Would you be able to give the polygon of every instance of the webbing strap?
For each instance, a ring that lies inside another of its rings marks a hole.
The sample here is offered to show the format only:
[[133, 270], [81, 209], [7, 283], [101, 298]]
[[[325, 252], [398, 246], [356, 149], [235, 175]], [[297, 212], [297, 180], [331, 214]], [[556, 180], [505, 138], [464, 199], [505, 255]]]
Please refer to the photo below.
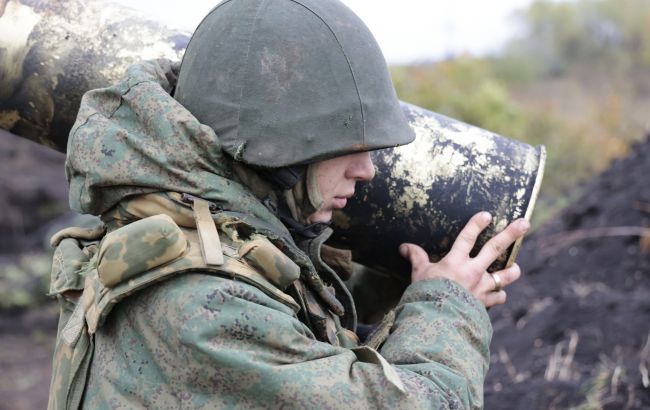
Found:
[[210, 211], [210, 206], [208, 201], [194, 197], [192, 203], [192, 207], [201, 245], [202, 254], [206, 265], [218, 266], [223, 265], [224, 261], [221, 245], [218, 232]]

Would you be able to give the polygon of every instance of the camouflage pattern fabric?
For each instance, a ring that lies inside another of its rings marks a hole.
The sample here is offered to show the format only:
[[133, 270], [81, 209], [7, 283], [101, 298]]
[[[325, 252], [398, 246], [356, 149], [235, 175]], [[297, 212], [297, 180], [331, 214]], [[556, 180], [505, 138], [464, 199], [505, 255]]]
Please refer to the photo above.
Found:
[[[459, 285], [443, 279], [415, 283], [406, 290], [392, 319], [384, 322], [381, 340], [373, 338], [375, 348], [359, 345], [353, 332], [342, 325], [346, 315], [338, 316], [310, 283], [309, 277], [320, 276], [305, 252], [298, 248], [280, 222], [245, 187], [234, 180], [228, 160], [220, 151], [217, 135], [197, 121], [167, 94], [174, 84], [175, 66], [165, 61], [152, 61], [131, 67], [125, 80], [111, 88], [94, 91], [86, 96], [70, 138], [66, 165], [71, 187], [70, 204], [75, 210], [100, 215], [109, 233], [105, 237], [101, 226], [91, 231], [71, 229], [60, 235], [52, 275], [59, 278], [52, 290], [63, 304], [50, 397], [50, 408], [376, 408], [482, 408], [482, 384], [488, 366], [491, 326], [484, 307]], [[203, 261], [191, 208], [178, 199], [182, 191], [214, 202], [221, 210], [213, 215], [221, 239], [224, 267], [207, 267]], [[329, 289], [330, 278], [321, 284]]]
[[162, 59], [131, 66], [124, 80], [112, 87], [90, 91], [84, 95], [79, 112], [68, 141], [66, 167], [70, 188], [69, 202], [72, 209], [83, 214], [102, 215], [128, 196], [153, 192], [178, 192], [187, 193], [219, 204], [225, 209], [236, 211], [261, 219], [272, 225], [276, 231], [289, 236], [282, 224], [250, 191], [234, 180], [228, 157], [222, 152], [219, 140], [212, 129], [200, 123], [168, 93], [175, 87], [179, 65]]
[[381, 367], [376, 364], [360, 361], [352, 350], [317, 341], [310, 329], [296, 319], [292, 310], [253, 286], [223, 278], [198, 274], [184, 274], [142, 291], [118, 304], [95, 338], [95, 350], [84, 403], [85, 408], [99, 409], [120, 408], [376, 408], [454, 408], [459, 409], [480, 408], [482, 404], [482, 382], [487, 366], [487, 348], [484, 344], [489, 337], [489, 326], [482, 307], [456, 285], [447, 281], [428, 281], [408, 288], [398, 309], [397, 320], [389, 337], [380, 352], [398, 373], [405, 388], [405, 393], [388, 381]]

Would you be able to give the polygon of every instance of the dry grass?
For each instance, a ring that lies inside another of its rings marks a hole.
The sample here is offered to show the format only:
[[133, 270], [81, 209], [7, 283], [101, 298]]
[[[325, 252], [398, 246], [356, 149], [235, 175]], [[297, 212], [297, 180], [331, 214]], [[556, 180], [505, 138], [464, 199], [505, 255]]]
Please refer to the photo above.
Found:
[[[602, 410], [605, 406], [615, 403], [623, 410], [635, 408], [635, 389], [639, 379], [633, 370], [627, 367], [619, 361], [601, 353], [597, 370], [594, 376], [586, 383], [585, 402], [573, 410]], [[650, 379], [648, 369], [650, 362], [650, 332], [645, 343], [639, 353], [638, 375], [644, 388], [650, 388]], [[561, 356], [552, 360], [559, 362], [567, 358]], [[626, 397], [625, 404], [620, 403], [621, 396]], [[618, 356], [618, 354], [615, 348], [614, 357]]]
[[649, 332], [646, 342], [644, 346], [641, 350], [639, 354], [640, 361], [639, 364], [639, 370], [644, 388], [650, 388], [650, 379], [648, 369], [648, 365], [650, 365], [650, 334]]
[[527, 324], [529, 320], [537, 314], [543, 311], [547, 308], [553, 305], [554, 301], [552, 297], [546, 297], [542, 299], [534, 301], [529, 305], [526, 314], [517, 320], [516, 325], [517, 329], [522, 329]]
[[505, 349], [499, 349], [499, 360], [504, 366], [509, 377], [512, 382], [516, 383], [520, 383], [530, 379], [531, 373], [527, 371], [525, 372], [518, 372], [515, 367]]
[[578, 332], [574, 331], [571, 331], [569, 341], [564, 340], [556, 344], [553, 354], [549, 357], [549, 361], [544, 376], [546, 381], [553, 381], [557, 380], [566, 381], [577, 379], [576, 374], [573, 369], [573, 363], [577, 346], [580, 338]]

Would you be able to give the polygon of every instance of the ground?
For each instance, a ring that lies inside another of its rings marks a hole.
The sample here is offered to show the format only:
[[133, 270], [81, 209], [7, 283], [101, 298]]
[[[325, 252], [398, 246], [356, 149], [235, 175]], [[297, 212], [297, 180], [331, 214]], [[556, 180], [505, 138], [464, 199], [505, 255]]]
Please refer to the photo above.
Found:
[[629, 157], [614, 162], [607, 171], [580, 188], [582, 193], [574, 203], [527, 239], [518, 260], [524, 272], [521, 280], [508, 288], [509, 300], [505, 306], [495, 308], [490, 312], [495, 331], [491, 347], [492, 362], [486, 385], [486, 409], [560, 409], [581, 406], [586, 409], [638, 409], [650, 407], [650, 280], [650, 140], [632, 147]]
[[[518, 260], [525, 274], [520, 281], [508, 288], [509, 302], [490, 311], [495, 331], [491, 347], [492, 361], [485, 387], [486, 409], [561, 409], [577, 407], [584, 409], [650, 409], [650, 231], [650, 139], [632, 148], [628, 158], [617, 161], [603, 174], [581, 187], [574, 203], [526, 239]], [[55, 305], [43, 298], [22, 296], [18, 288], [2, 289], [3, 281], [21, 269], [33, 272], [36, 278], [21, 282], [20, 288], [38, 289], [43, 286], [37, 277], [43, 270], [43, 253], [16, 258], [16, 252], [26, 249], [43, 249], [42, 240], [50, 219], [65, 206], [65, 182], [61, 156], [43, 150], [34, 145], [0, 134], [0, 199], [4, 210], [0, 218], [0, 296], [0, 409], [38, 409], [46, 406], [57, 312]]]
[[43, 409], [47, 408], [47, 403], [53, 347], [53, 341], [56, 334], [56, 320], [58, 313], [58, 308], [54, 303], [34, 309], [27, 309], [3, 311], [0, 315], [0, 398], [0, 410], [22, 410]]
[[47, 253], [43, 238], [53, 218], [58, 217], [67, 207], [67, 186], [63, 169], [63, 155], [30, 142], [11, 136], [0, 129], [0, 244], [0, 399], [0, 410], [29, 410], [46, 408], [54, 339], [56, 332], [58, 309], [55, 302], [44, 295], [48, 288], [42, 279], [47, 276]]

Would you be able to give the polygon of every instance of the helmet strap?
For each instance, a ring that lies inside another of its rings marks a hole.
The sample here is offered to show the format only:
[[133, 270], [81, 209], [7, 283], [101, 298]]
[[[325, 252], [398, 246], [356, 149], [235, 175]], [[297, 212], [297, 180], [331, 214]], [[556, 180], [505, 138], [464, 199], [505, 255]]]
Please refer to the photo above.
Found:
[[263, 178], [278, 188], [283, 191], [292, 189], [301, 179], [305, 169], [305, 166], [288, 166], [290, 167], [276, 168], [255, 168]]
[[305, 181], [307, 196], [310, 205], [313, 207], [314, 211], [310, 213], [310, 214], [319, 210], [324, 206], [324, 200], [323, 200], [317, 177], [318, 173], [317, 171], [321, 163], [320, 161], [315, 163], [311, 163], [307, 168], [306, 176]]
[[275, 169], [251, 167], [235, 162], [234, 169], [240, 181], [250, 189], [256, 197], [260, 198], [265, 206], [279, 218], [288, 229], [296, 241], [302, 241], [306, 239], [313, 239], [319, 235], [330, 225], [325, 223], [306, 224], [306, 218], [318, 210], [323, 204], [317, 179], [317, 172], [318, 162], [304, 166], [294, 166]]

